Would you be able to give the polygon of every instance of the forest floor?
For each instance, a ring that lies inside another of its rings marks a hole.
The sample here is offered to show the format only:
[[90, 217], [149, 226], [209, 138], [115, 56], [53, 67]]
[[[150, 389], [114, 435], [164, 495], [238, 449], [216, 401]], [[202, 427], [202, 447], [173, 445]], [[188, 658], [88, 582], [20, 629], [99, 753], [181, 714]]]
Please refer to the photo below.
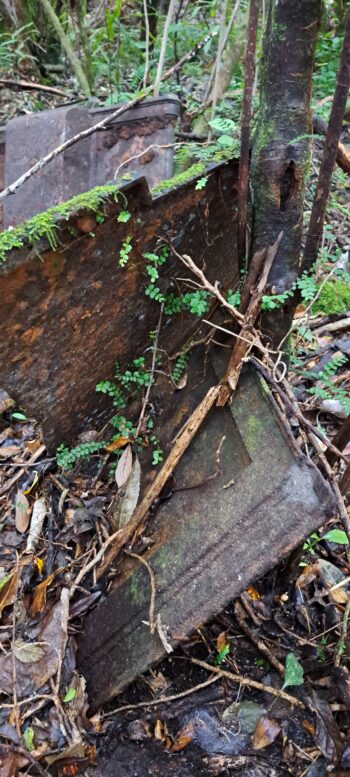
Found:
[[[0, 707], [1, 777], [18, 774], [99, 775], [182, 777], [205, 775], [236, 775], [240, 777], [324, 777], [328, 772], [342, 777], [350, 774], [349, 716], [350, 708], [350, 641], [347, 630], [350, 605], [350, 552], [340, 521], [335, 517], [315, 534], [294, 555], [251, 586], [207, 625], [198, 626], [169, 657], [138, 679], [110, 705], [89, 717], [84, 680], [75, 670], [76, 635], [82, 632], [85, 613], [105, 596], [93, 577], [86, 578], [68, 608], [67, 589], [72, 586], [86, 559], [109, 533], [105, 513], [116, 485], [100, 474], [95, 459], [67, 473], [43, 453], [31, 468], [27, 460], [43, 447], [37, 422], [20, 415], [0, 391], [1, 528], [0, 629], [0, 683], [3, 695]], [[344, 398], [349, 395], [350, 314], [313, 304], [306, 316], [307, 302], [296, 311], [291, 382], [304, 415], [333, 438], [344, 421]], [[349, 219], [343, 207], [350, 189], [342, 173], [335, 180], [325, 240], [328, 257], [318, 274], [322, 284], [338, 265], [349, 271]], [[30, 92], [19, 94], [10, 111], [27, 110]], [[299, 701], [293, 707], [283, 696], [282, 685]], [[334, 476], [340, 483], [345, 464], [334, 466]], [[300, 439], [303, 433], [295, 421], [295, 438]], [[9, 118], [9, 109], [3, 106], [1, 119]], [[229, 674], [239, 675], [245, 682], [233, 681]], [[48, 108], [56, 99], [43, 98]], [[350, 445], [345, 446], [344, 455], [350, 458]]]

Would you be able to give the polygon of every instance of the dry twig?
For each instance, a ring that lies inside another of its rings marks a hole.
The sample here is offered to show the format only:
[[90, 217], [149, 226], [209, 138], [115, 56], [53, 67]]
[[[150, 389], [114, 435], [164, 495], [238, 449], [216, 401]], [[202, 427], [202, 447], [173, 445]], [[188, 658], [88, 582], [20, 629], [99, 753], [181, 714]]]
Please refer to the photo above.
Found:
[[305, 706], [303, 702], [287, 693], [282, 690], [277, 689], [270, 686], [266, 686], [262, 683], [242, 676], [223, 669], [219, 667], [212, 666], [204, 661], [192, 658], [190, 662], [208, 671], [219, 673], [222, 676], [234, 682], [244, 686], [251, 687], [274, 696], [280, 698], [301, 709], [305, 709]]

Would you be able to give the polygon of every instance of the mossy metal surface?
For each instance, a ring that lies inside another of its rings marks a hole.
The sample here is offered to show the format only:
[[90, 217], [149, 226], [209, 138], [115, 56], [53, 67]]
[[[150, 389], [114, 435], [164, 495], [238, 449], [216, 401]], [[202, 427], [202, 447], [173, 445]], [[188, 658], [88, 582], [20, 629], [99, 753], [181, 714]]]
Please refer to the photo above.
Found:
[[86, 210], [99, 213], [105, 201], [111, 196], [117, 199], [118, 189], [116, 185], [97, 186], [89, 191], [76, 196], [60, 204], [38, 214], [14, 228], [9, 228], [0, 233], [0, 262], [5, 260], [7, 253], [16, 248], [30, 247], [43, 238], [47, 240], [51, 248], [56, 249], [58, 242], [57, 231], [62, 220], [66, 220], [81, 210]]
[[[330, 491], [313, 465], [306, 460], [297, 458], [285, 437], [268, 399], [253, 373], [245, 373], [230, 408], [213, 408], [175, 471], [175, 488], [171, 496], [161, 503], [147, 527], [147, 534], [154, 541], [145, 555], [154, 573], [156, 592], [154, 618], [158, 617], [172, 645], [224, 607], [232, 597], [239, 595], [251, 582], [286, 556], [332, 512], [333, 502]], [[131, 568], [128, 558], [128, 568], [120, 559], [118, 586], [97, 609], [87, 617], [78, 652], [78, 668], [86, 678], [90, 705], [94, 710], [110, 699], [165, 653], [157, 632], [151, 635], [148, 623], [151, 591], [149, 572], [136, 560]], [[208, 359], [203, 381], [203, 352], [198, 352], [191, 361], [186, 388], [174, 395], [165, 408], [163, 430], [171, 448], [183, 407], [187, 417], [208, 389], [218, 378]], [[214, 477], [216, 455], [220, 446], [220, 469]]]

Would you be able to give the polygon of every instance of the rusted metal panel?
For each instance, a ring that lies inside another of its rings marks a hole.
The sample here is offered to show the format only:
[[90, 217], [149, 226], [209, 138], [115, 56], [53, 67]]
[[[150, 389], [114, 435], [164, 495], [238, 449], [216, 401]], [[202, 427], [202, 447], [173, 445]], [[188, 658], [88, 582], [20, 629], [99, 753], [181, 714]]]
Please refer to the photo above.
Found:
[[[143, 351], [147, 344], [149, 331], [156, 327], [160, 306], [144, 294], [147, 281], [143, 254], [154, 249], [161, 237], [173, 241], [179, 251], [188, 253], [206, 266], [209, 278], [233, 287], [238, 277], [234, 225], [236, 203], [237, 162], [214, 166], [205, 189], [196, 191], [194, 181], [152, 200], [145, 181], [138, 181], [124, 188], [118, 204], [112, 199], [107, 203], [104, 223], [97, 224], [94, 214], [80, 212], [60, 224], [58, 248], [53, 252], [44, 241], [33, 250], [15, 249], [0, 267], [0, 324], [2, 336], [0, 359], [0, 385], [42, 423], [46, 442], [52, 451], [61, 442], [70, 443], [84, 427], [91, 428], [105, 415], [105, 400], [95, 393], [96, 382], [113, 376], [115, 359], [125, 364]], [[175, 321], [164, 318], [163, 330], [168, 349], [178, 347], [190, 330], [193, 320], [189, 314]], [[163, 291], [177, 291], [174, 281], [178, 268], [175, 256], [170, 256], [161, 280]], [[133, 248], [127, 267], [123, 269], [118, 265], [119, 253], [123, 242], [129, 234]], [[132, 213], [128, 224], [117, 223], [117, 214], [126, 208]]]
[[[145, 556], [155, 574], [156, 586], [155, 616], [159, 616], [172, 645], [224, 607], [230, 599], [240, 594], [250, 582], [274, 566], [330, 515], [334, 507], [329, 488], [311, 462], [295, 452], [281, 427], [268, 397], [254, 373], [245, 371], [230, 408], [214, 408], [175, 471], [176, 482], [171, 497], [160, 504], [152, 523], [147, 525], [146, 534], [154, 541]], [[86, 619], [78, 653], [79, 670], [85, 675], [91, 708], [95, 709], [118, 693], [132, 680], [164, 655], [164, 648], [157, 634], [151, 635], [148, 625], [150, 600], [150, 577], [144, 566], [130, 559], [121, 561], [115, 590]], [[170, 440], [191, 410], [217, 378], [213, 370], [207, 370], [207, 378], [194, 388], [203, 367], [203, 354], [198, 356], [197, 373], [192, 374], [188, 388], [174, 396], [163, 423]], [[220, 457], [220, 472], [214, 478], [216, 454], [224, 436]]]
[[[3, 218], [4, 227], [13, 226], [43, 210], [66, 200], [73, 196], [114, 179], [116, 171], [121, 167], [121, 173], [140, 173], [146, 177], [150, 186], [172, 175], [174, 125], [179, 114], [179, 100], [174, 96], [169, 96], [148, 100], [122, 114], [107, 127], [80, 141], [67, 149], [34, 176], [30, 178], [11, 196], [4, 201]], [[66, 140], [116, 111], [117, 105], [101, 109], [89, 109], [77, 106], [69, 106], [17, 117], [8, 122], [5, 131], [5, 185], [10, 184], [44, 156]], [[127, 159], [132, 160], [127, 164], [123, 164]], [[149, 149], [150, 145], [158, 148]]]

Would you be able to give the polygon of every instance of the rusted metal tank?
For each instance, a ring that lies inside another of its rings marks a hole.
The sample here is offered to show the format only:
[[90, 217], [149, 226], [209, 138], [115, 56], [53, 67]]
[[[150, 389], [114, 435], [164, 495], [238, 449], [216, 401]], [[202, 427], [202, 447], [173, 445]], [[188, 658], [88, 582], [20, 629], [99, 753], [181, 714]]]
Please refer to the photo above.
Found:
[[[150, 186], [172, 176], [173, 160], [174, 127], [179, 113], [179, 102], [176, 96], [169, 95], [144, 101], [116, 118], [105, 128], [74, 144], [27, 181], [12, 195], [5, 199], [3, 206], [3, 227], [14, 226], [26, 219], [73, 196], [114, 179], [118, 169], [121, 174], [136, 173], [144, 175]], [[13, 182], [44, 156], [66, 140], [112, 114], [118, 106], [90, 109], [76, 105], [70, 105], [55, 109], [16, 117], [9, 122], [0, 134], [0, 188]]]
[[[57, 223], [57, 245], [54, 250], [47, 239], [43, 239], [33, 247], [27, 245], [11, 251], [0, 265], [0, 325], [2, 336], [0, 356], [0, 385], [42, 423], [46, 444], [54, 451], [59, 442], [71, 443], [83, 429], [97, 423], [104, 407], [95, 391], [96, 382], [113, 376], [114, 363], [118, 359], [124, 364], [142, 353], [148, 342], [148, 332], [158, 324], [159, 305], [144, 294], [147, 283], [145, 252], [154, 250], [160, 238], [173, 242], [178, 251], [191, 254], [205, 264], [210, 279], [234, 287], [239, 277], [234, 225], [236, 206], [237, 161], [212, 167], [205, 189], [197, 189], [195, 180], [153, 198], [144, 179], [124, 185], [117, 203], [112, 195], [102, 207], [104, 214], [103, 223], [93, 211], [77, 212]], [[171, 320], [165, 317], [163, 329], [168, 349], [177, 348], [197, 322], [188, 314]], [[164, 292], [177, 291], [173, 280], [179, 272], [179, 263], [173, 254], [168, 261], [162, 282]], [[126, 239], [130, 239], [131, 250], [126, 268], [119, 266], [120, 251]], [[118, 213], [127, 208], [130, 214], [128, 223], [118, 223]]]

